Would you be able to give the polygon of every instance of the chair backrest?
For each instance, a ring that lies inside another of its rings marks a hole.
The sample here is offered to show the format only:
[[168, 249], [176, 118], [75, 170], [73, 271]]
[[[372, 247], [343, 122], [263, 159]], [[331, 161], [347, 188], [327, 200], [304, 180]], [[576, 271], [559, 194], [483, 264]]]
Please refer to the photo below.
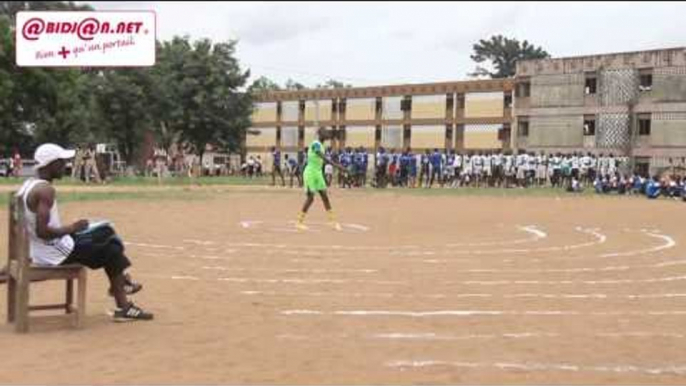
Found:
[[8, 256], [10, 265], [14, 261], [17, 266], [20, 273], [29, 268], [30, 268], [31, 261], [29, 254], [28, 236], [25, 224], [25, 209], [22, 196], [16, 196], [16, 192], [11, 192], [9, 200], [9, 251]]

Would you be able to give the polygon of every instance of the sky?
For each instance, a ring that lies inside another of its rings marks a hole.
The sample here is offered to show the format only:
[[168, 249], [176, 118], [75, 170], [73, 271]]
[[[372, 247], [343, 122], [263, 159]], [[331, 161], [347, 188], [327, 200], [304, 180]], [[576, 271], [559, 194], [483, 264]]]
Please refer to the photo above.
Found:
[[683, 28], [686, 2], [100, 2], [90, 2], [96, 10], [155, 10], [157, 15], [157, 39], [167, 40], [175, 36], [189, 35], [192, 39], [209, 38], [215, 41], [238, 40], [237, 56], [242, 66], [250, 69], [252, 80], [264, 75], [282, 85], [290, 78], [311, 87], [332, 78], [357, 86], [362, 86], [466, 80], [477, 65], [470, 59], [473, 44], [496, 34], [527, 41], [542, 47], [554, 57], [560, 57], [643, 50], [686, 46], [686, 35]]

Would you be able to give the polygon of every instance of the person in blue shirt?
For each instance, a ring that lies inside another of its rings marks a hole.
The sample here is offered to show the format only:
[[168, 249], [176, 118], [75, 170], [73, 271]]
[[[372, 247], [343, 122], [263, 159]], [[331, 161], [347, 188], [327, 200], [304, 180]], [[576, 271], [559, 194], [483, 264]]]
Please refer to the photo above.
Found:
[[285, 154], [284, 158], [289, 176], [289, 185], [292, 189], [293, 185], [293, 178], [295, 177], [300, 187], [301, 181], [300, 175], [298, 172], [298, 163], [296, 159], [292, 157], [289, 158], [289, 154]]
[[409, 155], [409, 147], [401, 154], [400, 159], [400, 185], [405, 187], [408, 185], [409, 173], [410, 162]]
[[282, 172], [281, 161], [281, 154], [280, 150], [277, 150], [276, 147], [272, 147], [271, 152], [272, 150], [272, 158], [273, 162], [272, 173], [272, 186], [275, 186], [276, 180], [276, 175], [278, 174], [282, 181], [282, 186], [286, 187], [285, 186], [285, 180]]
[[362, 187], [366, 186], [367, 180], [367, 175], [369, 160], [369, 155], [366, 149], [367, 148], [361, 148], [362, 156]]
[[661, 193], [661, 187], [657, 176], [654, 176], [648, 183], [646, 187], [646, 196], [650, 199], [655, 199], [659, 197]]
[[429, 173], [430, 171], [430, 165], [429, 161], [430, 157], [430, 153], [428, 149], [426, 149], [424, 154], [422, 154], [420, 162], [421, 164], [421, 168], [419, 178], [419, 186], [422, 187], [424, 186], [424, 178], [426, 178], [426, 183], [427, 187], [430, 177]]
[[440, 152], [435, 148], [433, 152], [430, 157], [430, 162], [432, 170], [430, 179], [429, 188], [431, 188], [436, 179], [442, 186], [441, 173], [441, 163], [442, 157]]
[[412, 151], [408, 148], [409, 153], [410, 167], [410, 181], [409, 183], [411, 188], [416, 188], [418, 170], [417, 165], [417, 156], [411, 152]]
[[343, 177], [343, 188], [347, 187], [352, 188], [352, 182], [354, 174], [353, 155], [351, 147], [347, 147], [345, 151], [341, 157], [341, 165], [345, 168], [347, 172]]
[[360, 148], [355, 149], [355, 156], [354, 160], [355, 166], [355, 186], [359, 187], [363, 185], [362, 181], [362, 177], [365, 173], [364, 166], [364, 155], [362, 152], [362, 147], [358, 147]]
[[386, 173], [388, 165], [388, 162], [385, 150], [383, 147], [379, 147], [379, 149], [376, 154], [376, 188], [386, 188]]
[[302, 175], [304, 170], [307, 163], [307, 148], [304, 149], [299, 151], [298, 152], [297, 158], [298, 162], [298, 166], [297, 171], [299, 187], [303, 187], [303, 180]]

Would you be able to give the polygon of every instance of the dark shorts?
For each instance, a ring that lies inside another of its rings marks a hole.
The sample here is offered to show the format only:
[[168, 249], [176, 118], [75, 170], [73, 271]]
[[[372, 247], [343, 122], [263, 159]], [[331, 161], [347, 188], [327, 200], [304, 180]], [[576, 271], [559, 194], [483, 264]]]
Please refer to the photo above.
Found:
[[129, 260], [124, 254], [124, 246], [122, 241], [116, 234], [113, 228], [109, 226], [105, 226], [86, 233], [81, 233], [72, 235], [75, 243], [73, 251], [62, 264], [80, 264], [93, 269], [97, 269], [104, 268], [108, 276], [113, 278], [123, 273], [131, 264]]

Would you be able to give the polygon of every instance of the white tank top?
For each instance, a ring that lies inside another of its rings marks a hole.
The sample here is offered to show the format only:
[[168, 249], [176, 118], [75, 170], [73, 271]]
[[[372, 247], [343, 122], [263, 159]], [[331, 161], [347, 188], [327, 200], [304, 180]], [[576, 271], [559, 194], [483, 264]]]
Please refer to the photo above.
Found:
[[[50, 240], [45, 240], [38, 237], [36, 231], [37, 218], [36, 214], [29, 209], [27, 201], [29, 194], [35, 186], [41, 183], [50, 183], [44, 180], [31, 178], [26, 181], [17, 193], [17, 197], [21, 197], [24, 204], [25, 212], [25, 220], [29, 241], [29, 254], [34, 264], [39, 265], [59, 265], [70, 255], [74, 248], [74, 240], [70, 235], [66, 235]], [[56, 198], [50, 210], [50, 216], [48, 224], [51, 228], [62, 227], [57, 207]]]

